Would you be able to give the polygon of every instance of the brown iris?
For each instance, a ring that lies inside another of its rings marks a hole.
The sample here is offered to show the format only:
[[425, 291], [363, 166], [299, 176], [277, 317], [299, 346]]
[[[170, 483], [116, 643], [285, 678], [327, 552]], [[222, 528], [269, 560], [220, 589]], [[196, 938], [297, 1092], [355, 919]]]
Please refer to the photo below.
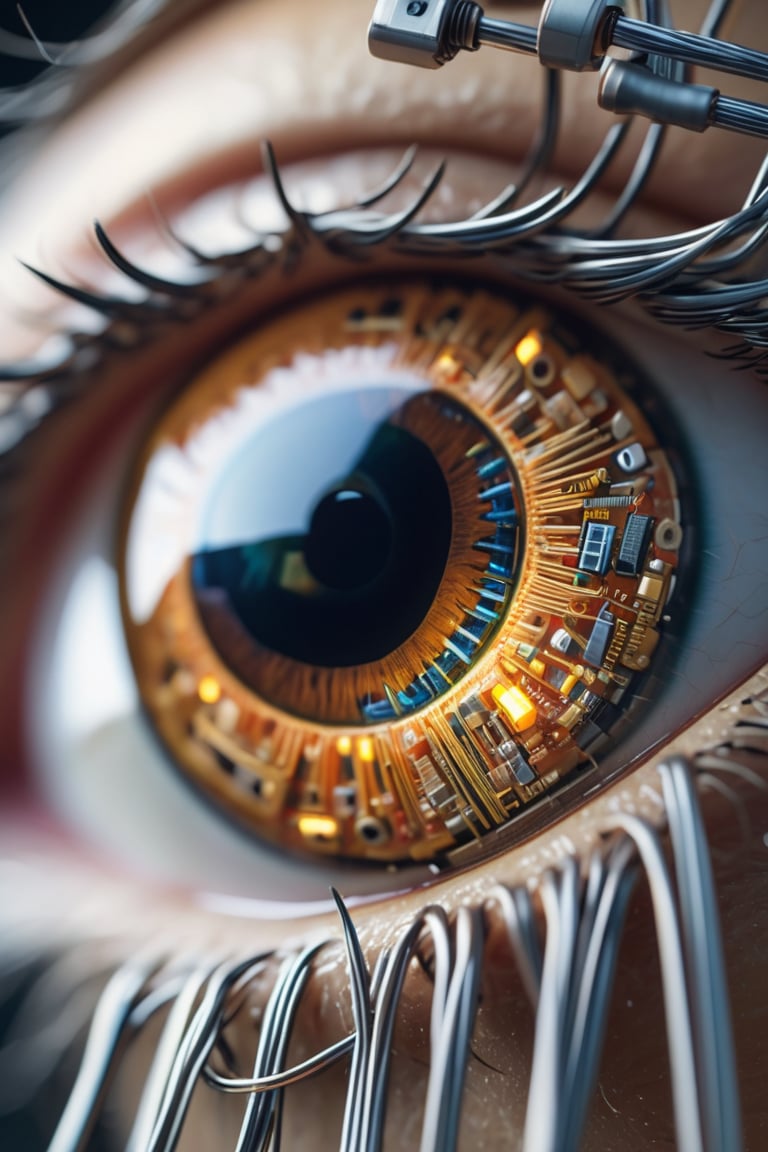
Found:
[[508, 825], [516, 814], [570, 779], [613, 734], [627, 712], [660, 640], [683, 535], [675, 476], [647, 421], [608, 365], [544, 305], [523, 306], [488, 290], [415, 283], [366, 285], [334, 293], [265, 324], [221, 356], [184, 391], [155, 429], [138, 464], [126, 519], [122, 587], [127, 636], [144, 702], [175, 762], [198, 786], [259, 835], [287, 847], [371, 860], [434, 859]]

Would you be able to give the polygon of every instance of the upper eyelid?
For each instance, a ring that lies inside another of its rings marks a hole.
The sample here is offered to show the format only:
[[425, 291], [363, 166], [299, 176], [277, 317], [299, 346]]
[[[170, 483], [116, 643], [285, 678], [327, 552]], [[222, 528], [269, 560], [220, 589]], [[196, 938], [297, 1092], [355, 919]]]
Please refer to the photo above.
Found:
[[[400, 255], [451, 257], [495, 255], [510, 256], [515, 278], [538, 283], [558, 283], [601, 304], [640, 295], [644, 308], [670, 322], [723, 328], [738, 340], [726, 350], [729, 357], [761, 369], [764, 359], [759, 349], [768, 337], [768, 320], [754, 316], [754, 305], [763, 294], [763, 281], [735, 278], [761, 240], [762, 223], [768, 211], [768, 169], [760, 173], [742, 207], [729, 220], [666, 236], [621, 240], [602, 232], [570, 230], [562, 226], [593, 190], [605, 164], [623, 138], [624, 130], [612, 131], [570, 193], [557, 188], [520, 207], [514, 206], [538, 163], [548, 158], [543, 149], [535, 150], [521, 181], [491, 198], [487, 205], [466, 218], [443, 223], [420, 223], [419, 214], [430, 201], [444, 176], [443, 164], [436, 167], [406, 209], [388, 213], [379, 203], [409, 175], [416, 153], [410, 148], [383, 187], [372, 191], [350, 207], [315, 213], [299, 210], [287, 194], [273, 150], [268, 143], [262, 147], [264, 166], [287, 218], [287, 228], [264, 237], [239, 252], [205, 255], [190, 244], [183, 245], [189, 258], [189, 272], [181, 281], [157, 276], [125, 257], [97, 222], [95, 238], [111, 264], [148, 293], [142, 302], [103, 294], [59, 280], [42, 269], [29, 268], [57, 292], [108, 318], [106, 327], [95, 339], [75, 342], [69, 363], [0, 366], [0, 379], [37, 382], [66, 374], [84, 360], [83, 341], [99, 355], [114, 342], [115, 328], [125, 333], [126, 324], [143, 330], [157, 318], [188, 320], [197, 309], [226, 292], [233, 273], [255, 275], [280, 260], [290, 264], [299, 250], [314, 240], [334, 256], [354, 257], [374, 247], [391, 247]], [[747, 238], [734, 253], [732, 241], [746, 233]], [[724, 249], [718, 256], [709, 253], [720, 246]]]
[[[323, 238], [335, 251], [354, 251], [359, 243], [371, 243], [378, 227], [382, 237], [388, 225], [397, 231], [396, 244], [399, 252], [452, 251], [460, 256], [490, 251], [511, 255], [516, 279], [563, 284], [571, 291], [602, 303], [640, 295], [646, 308], [670, 323], [724, 328], [735, 342], [727, 350], [732, 359], [761, 368], [762, 354], [752, 352], [768, 340], [768, 321], [754, 314], [764, 285], [755, 278], [736, 284], [743, 262], [730, 249], [730, 242], [746, 234], [746, 247], [760, 242], [760, 227], [768, 212], [768, 170], [761, 170], [740, 208], [725, 226], [714, 224], [679, 235], [618, 242], [612, 232], [642, 192], [666, 131], [655, 124], [648, 127], [644, 140], [631, 151], [628, 163], [637, 165], [616, 205], [598, 228], [572, 228], [571, 211], [590, 199], [598, 178], [623, 149], [630, 120], [613, 123], [583, 168], [583, 174], [570, 182], [561, 199], [546, 196], [536, 212], [525, 206], [501, 225], [496, 215], [487, 220], [457, 221], [453, 228], [388, 221], [361, 224], [361, 230], [373, 229], [373, 234], [343, 236], [343, 227], [335, 236]], [[548, 126], [545, 132], [535, 134], [518, 181], [518, 193], [549, 170], [560, 131], [560, 73], [542, 74], [544, 84], [542, 106], [531, 110]], [[292, 216], [294, 233], [302, 229], [301, 215]], [[707, 248], [714, 241], [722, 251], [713, 258]], [[214, 256], [211, 266], [222, 265], [221, 257]], [[161, 0], [154, 6], [165, 12], [167, 5]], [[644, 297], [662, 291], [655, 301]], [[610, 261], [611, 271], [607, 278], [604, 270]], [[316, 220], [314, 232], [323, 228]]]
[[[568, 244], [571, 249], [568, 266], [553, 269], [550, 260], [552, 254], [544, 243], [540, 249], [534, 239], [532, 253], [527, 253], [518, 247], [516, 254], [517, 273], [526, 272], [526, 259], [530, 254], [533, 266], [527, 270], [535, 280], [565, 280], [570, 288], [602, 301], [649, 288], [657, 290], [654, 280], [658, 251], [654, 251], [656, 241], [644, 243], [645, 257], [651, 257], [651, 267], [644, 269], [644, 281], [637, 280], [637, 261], [640, 257], [636, 243], [624, 243], [621, 248], [600, 253], [602, 260], [621, 258], [626, 262], [623, 283], [604, 286], [579, 247], [580, 237], [590, 243], [599, 243], [599, 236], [588, 228], [583, 237], [558, 234], [554, 239], [559, 249]], [[754, 301], [758, 300], [761, 286], [753, 281], [738, 286], [738, 301], [743, 304], [741, 323], [736, 323], [731, 310], [736, 307], [735, 288], [731, 286], [728, 301], [720, 294], [712, 294], [706, 302], [691, 301], [687, 292], [684, 300], [666, 295], [658, 306], [663, 318], [697, 326], [715, 317], [722, 322], [724, 305], [728, 306], [727, 328], [730, 334], [745, 338], [747, 343], [761, 343], [767, 327], [754, 313]], [[751, 212], [753, 216], [751, 235], [759, 236], [760, 221], [765, 218], [765, 211], [755, 211], [752, 203], [765, 184], [766, 174], [761, 172], [743, 207], [731, 221], [730, 232], [735, 236], [747, 223]], [[557, 131], [557, 114], [547, 116], [550, 133], [532, 147], [531, 162], [522, 179], [523, 184], [546, 167]], [[615, 124], [595, 156], [599, 156], [611, 137], [616, 137], [599, 163], [600, 171], [625, 129]], [[492, 248], [497, 238], [488, 235], [488, 229], [480, 229], [472, 242], [466, 236], [461, 244], [472, 243], [472, 247]], [[549, 77], [546, 100], [551, 113], [557, 102], [558, 75]], [[410, 243], [442, 243], [443, 238], [427, 234], [409, 237]], [[624, 210], [643, 186], [648, 158], [642, 162], [642, 172]], [[698, 274], [699, 280], [712, 277], [718, 270], [718, 265], [709, 262]], [[680, 266], [677, 271], [690, 270], [690, 256], [680, 254]], [[654, 126], [648, 132], [660, 140], [663, 133]], [[694, 233], [688, 239], [705, 243], [705, 237]], [[739, 269], [731, 267], [727, 269], [731, 280]], [[669, 250], [669, 237], [662, 239], [662, 248]], [[538, 216], [534, 226], [539, 231], [543, 222]], [[739, 355], [746, 352], [741, 341], [737, 350]], [[550, 205], [550, 210], [560, 211], [561, 206]], [[726, 261], [720, 267], [727, 267]]]

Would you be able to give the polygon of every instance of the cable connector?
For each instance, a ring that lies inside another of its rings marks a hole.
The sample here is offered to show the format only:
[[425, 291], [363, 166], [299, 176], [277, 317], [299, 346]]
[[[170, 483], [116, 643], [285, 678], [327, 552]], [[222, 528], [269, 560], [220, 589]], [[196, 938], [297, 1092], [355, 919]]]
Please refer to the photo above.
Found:
[[385, 59], [434, 69], [450, 61], [461, 50], [475, 51], [485, 43], [532, 55], [536, 54], [537, 32], [535, 28], [485, 17], [482, 7], [473, 0], [378, 0], [368, 32], [369, 49], [372, 55]]
[[[369, 30], [369, 49], [374, 56], [434, 69], [453, 59], [459, 51], [489, 45], [535, 56], [544, 67], [578, 72], [605, 69], [600, 91], [600, 106], [618, 113], [634, 113], [699, 132], [713, 125], [760, 137], [768, 137], [768, 106], [721, 95], [716, 87], [687, 83], [683, 78], [685, 64], [768, 82], [768, 55], [740, 45], [664, 27], [627, 17], [617, 0], [545, 0], [537, 28], [486, 17], [480, 4], [470, 0], [378, 0]], [[630, 62], [607, 55], [610, 47], [625, 49], [636, 55]]]
[[545, 0], [538, 28], [537, 52], [540, 63], [551, 68], [574, 71], [597, 70], [601, 67], [607, 49], [611, 42], [611, 31], [622, 10], [615, 0]]
[[600, 79], [598, 102], [602, 108], [620, 114], [638, 114], [662, 123], [673, 125], [701, 133], [715, 121], [719, 90], [710, 86], [679, 82], [656, 75], [644, 65], [628, 61], [610, 60]]
[[483, 13], [480, 5], [470, 0], [378, 0], [369, 30], [369, 47], [372, 54], [381, 58], [428, 68], [437, 68], [451, 60], [461, 50], [475, 50], [480, 46], [476, 41], [477, 24]]

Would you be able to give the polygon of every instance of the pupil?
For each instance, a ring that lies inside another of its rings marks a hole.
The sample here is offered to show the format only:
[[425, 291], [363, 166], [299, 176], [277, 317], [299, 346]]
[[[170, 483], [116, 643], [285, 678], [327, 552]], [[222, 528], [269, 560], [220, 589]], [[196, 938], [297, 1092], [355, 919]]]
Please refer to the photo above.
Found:
[[[211, 639], [231, 666], [237, 666], [237, 646], [231, 624], [236, 622], [261, 649], [304, 664], [325, 668], [360, 666], [383, 658], [413, 635], [429, 612], [444, 572], [452, 537], [451, 501], [447, 481], [432, 451], [417, 436], [387, 420], [368, 423], [362, 445], [341, 476], [328, 471], [340, 459], [353, 409], [360, 408], [355, 395], [332, 403], [337, 451], [331, 451], [326, 474], [303, 479], [300, 465], [294, 474], [307, 512], [302, 526], [277, 518], [271, 532], [244, 531], [237, 545], [203, 548], [193, 557], [192, 577], [201, 613]], [[305, 441], [294, 449], [276, 428], [272, 432], [286, 459], [306, 462], [312, 454], [312, 426], [304, 427]], [[276, 493], [287, 484], [287, 477], [250, 475], [249, 489]], [[220, 492], [223, 505], [249, 505], [240, 479]]]
[[344, 486], [324, 496], [317, 505], [313, 514], [305, 549], [305, 559], [310, 572], [318, 582], [331, 589], [344, 590], [358, 588], [369, 583], [382, 573], [390, 556], [392, 544], [392, 530], [389, 513], [376, 496], [358, 487]]

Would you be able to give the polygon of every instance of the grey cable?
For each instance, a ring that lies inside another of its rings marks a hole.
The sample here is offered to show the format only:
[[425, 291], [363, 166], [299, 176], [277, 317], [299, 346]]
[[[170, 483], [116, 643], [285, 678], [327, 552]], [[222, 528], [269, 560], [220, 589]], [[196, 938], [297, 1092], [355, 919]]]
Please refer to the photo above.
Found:
[[665, 863], [659, 834], [637, 817], [617, 815], [615, 834], [585, 862], [570, 857], [542, 878], [533, 892], [527, 887], [492, 889], [482, 906], [460, 908], [452, 919], [439, 907], [427, 907], [402, 927], [394, 943], [381, 954], [371, 974], [348, 910], [337, 898], [348, 959], [355, 1031], [292, 1069], [283, 1067], [293, 1019], [313, 976], [313, 964], [321, 943], [282, 961], [263, 1011], [253, 1075], [249, 1080], [214, 1072], [211, 1055], [233, 1011], [226, 1008], [242, 981], [276, 959], [265, 953], [242, 961], [192, 961], [183, 980], [178, 963], [158, 975], [154, 961], [121, 967], [102, 995], [75, 1089], [51, 1147], [56, 1152], [76, 1152], [99, 1112], [106, 1075], [119, 1060], [128, 1019], [149, 1021], [151, 1004], [172, 1003], [143, 1090], [127, 1146], [130, 1152], [158, 1152], [174, 1148], [183, 1130], [189, 1096], [202, 1076], [212, 1088], [249, 1096], [237, 1145], [238, 1152], [279, 1149], [283, 1095], [289, 1085], [342, 1059], [351, 1060], [340, 1152], [376, 1152], [382, 1145], [393, 1037], [413, 959], [431, 945], [430, 1065], [419, 1152], [453, 1152], [457, 1145], [463, 1088], [478, 1008], [486, 919], [501, 915], [517, 965], [516, 975], [535, 1007], [536, 1021], [530, 1086], [523, 1139], [523, 1152], [574, 1152], [580, 1144], [596, 1081], [604, 1028], [629, 898], [639, 873], [647, 878], [655, 914], [667, 1023], [678, 1145], [687, 1152], [736, 1152], [741, 1146], [738, 1095], [713, 883], [691, 767], [677, 758], [659, 767], [677, 884]]
[[74, 1152], [84, 1147], [122, 1040], [132, 1010], [146, 982], [159, 967], [157, 957], [133, 959], [115, 972], [103, 990], [96, 1009], [75, 1084], [49, 1147], [49, 1152]]

